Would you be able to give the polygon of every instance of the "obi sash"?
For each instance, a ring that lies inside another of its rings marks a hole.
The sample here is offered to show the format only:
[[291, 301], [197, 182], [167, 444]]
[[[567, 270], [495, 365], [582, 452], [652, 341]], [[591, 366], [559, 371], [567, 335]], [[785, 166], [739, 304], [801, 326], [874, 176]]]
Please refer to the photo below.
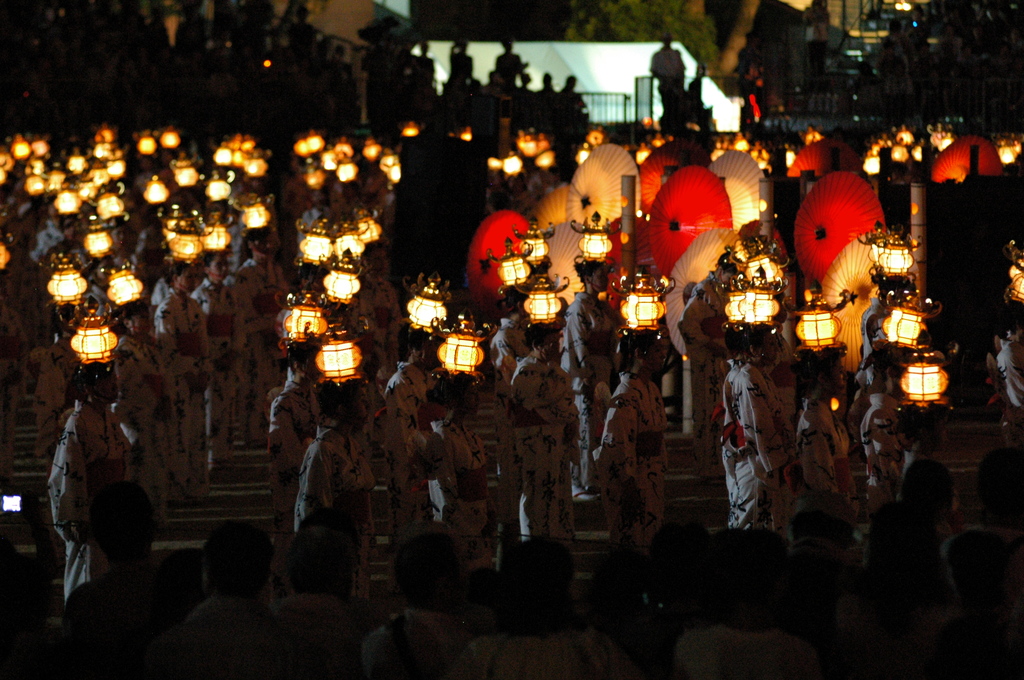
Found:
[[701, 330], [710, 338], [715, 339], [723, 339], [725, 335], [724, 326], [728, 318], [724, 316], [713, 316], [700, 321]]
[[664, 433], [660, 431], [651, 431], [637, 433], [636, 446], [636, 455], [639, 460], [653, 458], [662, 454], [663, 448]]
[[117, 482], [124, 481], [125, 471], [125, 465], [123, 459], [101, 458], [86, 464], [86, 482], [87, 494], [90, 499], [95, 497], [98, 492], [107, 486]]
[[426, 402], [419, 407], [417, 414], [417, 429], [422, 432], [432, 432], [431, 422], [444, 419], [447, 414], [447, 408], [439, 404], [431, 402]]
[[154, 373], [152, 374], [144, 374], [142, 377], [143, 382], [155, 393], [158, 398], [162, 398], [164, 394], [164, 384], [163, 375]]
[[216, 338], [223, 338], [232, 336], [233, 329], [234, 315], [230, 314], [210, 314], [207, 319], [207, 330], [209, 337]]
[[0, 336], [0, 360], [16, 360], [21, 357], [22, 349], [22, 344], [21, 339], [17, 336]]
[[201, 337], [199, 333], [193, 332], [176, 333], [176, 346], [178, 353], [185, 357], [196, 358], [202, 355]]
[[475, 469], [456, 473], [456, 480], [460, 500], [470, 502], [488, 500], [487, 477], [487, 470], [485, 465]]
[[253, 297], [252, 303], [255, 311], [261, 315], [275, 315], [282, 309], [277, 300], [277, 293], [262, 293]]
[[591, 331], [586, 342], [586, 346], [589, 354], [601, 356], [610, 356], [612, 352], [612, 331]]
[[742, 426], [739, 421], [734, 420], [723, 427], [722, 442], [730, 442], [736, 450], [742, 450], [746, 445], [745, 434]]
[[343, 492], [333, 500], [336, 508], [348, 514], [356, 526], [365, 526], [370, 523], [371, 515], [371, 511], [370, 492], [361, 490], [355, 491], [347, 491]]
[[523, 408], [521, 405], [511, 404], [508, 409], [512, 422], [514, 428], [546, 426], [549, 422], [534, 410]]
[[376, 323], [378, 329], [386, 329], [390, 323], [391, 319], [391, 310], [387, 307], [374, 307], [374, 316]]

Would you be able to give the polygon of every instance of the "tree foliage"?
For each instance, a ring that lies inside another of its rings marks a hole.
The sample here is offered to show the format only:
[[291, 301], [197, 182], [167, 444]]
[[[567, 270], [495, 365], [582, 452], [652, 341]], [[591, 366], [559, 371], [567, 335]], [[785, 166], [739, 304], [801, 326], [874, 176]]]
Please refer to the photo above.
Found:
[[697, 60], [703, 63], [716, 64], [718, 57], [715, 26], [711, 18], [692, 9], [692, 4], [686, 0], [571, 0], [572, 13], [570, 23], [566, 33], [566, 39], [572, 41], [639, 42], [659, 41], [665, 33], [671, 34], [674, 39], [680, 41]]

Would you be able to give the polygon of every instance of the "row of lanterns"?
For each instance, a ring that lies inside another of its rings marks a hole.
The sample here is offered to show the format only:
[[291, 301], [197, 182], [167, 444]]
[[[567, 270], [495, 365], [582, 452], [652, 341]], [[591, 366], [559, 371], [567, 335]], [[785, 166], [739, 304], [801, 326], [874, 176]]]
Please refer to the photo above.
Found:
[[[314, 190], [321, 190], [327, 179], [327, 173], [334, 173], [339, 181], [343, 183], [353, 182], [358, 176], [359, 167], [356, 161], [356, 143], [343, 136], [328, 145], [322, 134], [314, 130], [299, 136], [293, 146], [293, 152], [305, 161], [303, 176], [307, 185]], [[390, 149], [385, 149], [371, 136], [363, 140], [359, 152], [367, 163], [376, 163], [392, 185], [401, 181], [401, 167], [398, 154]], [[414, 132], [418, 134], [420, 128], [416, 127]], [[407, 125], [408, 130], [415, 129]]]

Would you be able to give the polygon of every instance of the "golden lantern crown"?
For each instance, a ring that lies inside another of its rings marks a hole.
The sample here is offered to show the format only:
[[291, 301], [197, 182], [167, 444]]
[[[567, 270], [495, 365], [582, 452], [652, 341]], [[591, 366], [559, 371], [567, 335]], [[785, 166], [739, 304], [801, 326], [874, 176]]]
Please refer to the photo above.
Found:
[[299, 246], [300, 253], [297, 261], [313, 264], [320, 264], [329, 259], [334, 252], [334, 229], [326, 218], [320, 218], [308, 223], [300, 219], [296, 221], [296, 228], [304, 237]]
[[249, 153], [247, 157], [243, 156], [244, 160], [242, 160], [241, 165], [246, 175], [250, 177], [257, 178], [264, 177], [269, 169], [268, 159], [270, 158], [272, 152], [265, 150], [257, 150]]
[[297, 140], [293, 146], [294, 153], [301, 157], [308, 157], [323, 150], [326, 143], [321, 134], [311, 130]]
[[216, 148], [213, 154], [212, 159], [215, 165], [227, 167], [232, 165], [233, 155], [233, 151], [230, 145], [230, 141], [226, 140]]
[[228, 228], [228, 221], [223, 213], [215, 210], [207, 213], [205, 220], [205, 230], [201, 238], [204, 251], [215, 252], [224, 251], [230, 245], [232, 238]]
[[229, 170], [223, 171], [219, 169], [215, 169], [211, 174], [207, 182], [205, 192], [208, 199], [214, 202], [225, 201], [230, 199], [232, 190], [231, 183], [235, 178], [234, 172]]
[[359, 258], [353, 256], [350, 251], [346, 251], [340, 256], [335, 255], [330, 262], [330, 270], [324, 278], [323, 283], [326, 296], [330, 301], [348, 305], [361, 288], [360, 276], [363, 270]]
[[344, 220], [334, 224], [334, 238], [333, 245], [334, 253], [340, 257], [344, 252], [349, 251], [355, 256], [361, 257], [365, 249], [365, 244], [360, 237], [360, 226], [356, 222], [348, 220]]
[[109, 255], [113, 252], [114, 242], [110, 232], [110, 228], [106, 222], [93, 215], [86, 226], [83, 241], [83, 246], [90, 257], [98, 259]]
[[443, 337], [444, 341], [438, 349], [437, 355], [444, 369], [451, 374], [463, 373], [475, 376], [481, 375], [476, 370], [486, 357], [481, 345], [491, 334], [493, 330], [488, 324], [477, 325], [472, 314], [468, 309], [459, 314], [454, 325], [446, 328], [441, 326], [441, 319], [435, 319], [434, 331]]
[[[325, 150], [320, 156], [319, 164], [322, 169], [328, 171], [333, 172], [337, 170], [339, 160], [340, 160], [339, 156], [332, 147]], [[306, 161], [307, 169], [311, 166], [316, 167], [316, 160], [312, 158], [307, 158]]]
[[78, 213], [83, 203], [83, 199], [79, 193], [77, 184], [71, 183], [64, 186], [56, 195], [54, 199], [54, 205], [58, 213], [62, 215], [74, 215]]
[[1015, 244], [1015, 241], [1011, 240], [1003, 249], [1004, 256], [1011, 261], [1012, 265], [1010, 272], [1011, 278], [1011, 283], [1007, 288], [1004, 295], [1004, 299], [1008, 302], [1012, 300], [1019, 302], [1024, 303], [1024, 250], [1018, 249]]
[[581, 166], [589, 157], [593, 147], [588, 143], [585, 142], [578, 147], [575, 157], [576, 163]]
[[143, 193], [143, 197], [149, 204], [154, 205], [161, 204], [168, 200], [170, 193], [167, 187], [158, 175], [154, 175], [146, 184]]
[[18, 161], [22, 161], [28, 159], [32, 154], [31, 143], [22, 136], [20, 135], [15, 135], [11, 141], [9, 146], [10, 152], [13, 158]]
[[905, 402], [918, 407], [925, 407], [933, 405], [944, 405], [948, 402], [944, 395], [949, 383], [949, 375], [944, 369], [946, 361], [941, 354], [928, 347], [920, 347], [909, 354], [902, 363], [904, 370], [900, 380], [900, 387], [904, 394]]
[[135, 135], [137, 152], [141, 155], [151, 155], [155, 154], [159, 146], [157, 140], [153, 135], [153, 134], [147, 131]]
[[831, 350], [845, 351], [845, 344], [836, 340], [843, 325], [834, 313], [846, 306], [850, 299], [850, 292], [843, 290], [840, 303], [832, 307], [826, 302], [820, 288], [805, 290], [806, 307], [795, 312], [797, 319], [795, 331], [801, 342], [800, 350], [810, 350], [814, 351]]
[[586, 141], [591, 147], [595, 147], [605, 143], [607, 140], [607, 134], [603, 128], [599, 126], [590, 129], [586, 136]]
[[39, 135], [30, 141], [30, 146], [33, 155], [37, 158], [44, 158], [49, 155], [51, 148], [47, 138]]
[[371, 162], [375, 162], [380, 158], [383, 150], [380, 144], [372, 137], [368, 137], [364, 142], [362, 150], [362, 156]]
[[306, 185], [312, 190], [317, 191], [321, 189], [326, 181], [327, 176], [324, 170], [317, 166], [316, 162], [312, 159], [307, 159], [303, 172], [303, 179]]
[[872, 269], [873, 273], [890, 278], [913, 278], [909, 271], [915, 263], [913, 252], [918, 246], [917, 242], [907, 235], [904, 227], [897, 225], [887, 229], [880, 222], [875, 225], [874, 230], [858, 237], [860, 242], [871, 247], [872, 258], [876, 263]]
[[124, 217], [127, 218], [125, 210], [125, 203], [121, 197], [125, 188], [123, 184], [118, 183], [115, 188], [110, 188], [102, 194], [96, 199], [94, 204], [97, 216], [103, 220], [111, 220]]
[[413, 296], [407, 304], [408, 320], [412, 328], [431, 329], [436, 319], [444, 319], [448, 313], [445, 304], [450, 298], [449, 282], [442, 282], [440, 275], [435, 271], [427, 278], [421, 273], [415, 283], [409, 283], [407, 278], [404, 283], [406, 288]]
[[380, 157], [379, 166], [382, 171], [386, 174], [390, 183], [395, 184], [399, 182], [401, 178], [401, 166], [399, 156], [390, 149], [386, 149]]
[[13, 234], [7, 231], [6, 226], [10, 216], [9, 209], [5, 206], [0, 207], [0, 271], [5, 270], [11, 259], [11, 255], [9, 247], [13, 242]]
[[96, 130], [93, 137], [93, 142], [97, 144], [105, 143], [111, 144], [117, 141], [117, 129], [104, 122]]
[[126, 173], [127, 169], [127, 165], [122, 153], [119, 149], [107, 162], [107, 170], [111, 179], [116, 180], [122, 179]]
[[178, 148], [181, 143], [181, 138], [179, 133], [173, 126], [169, 126], [162, 131], [159, 137], [159, 143], [162, 148], [173, 150]]
[[534, 163], [537, 168], [544, 170], [549, 169], [555, 165], [556, 157], [555, 150], [549, 149], [542, 152], [534, 159]]
[[337, 177], [340, 182], [345, 183], [352, 182], [357, 178], [359, 170], [358, 166], [350, 157], [343, 157], [338, 159], [337, 163], [336, 172]]
[[568, 280], [563, 280], [560, 285], [556, 285], [546, 273], [541, 271], [534, 271], [525, 283], [514, 286], [516, 290], [528, 296], [523, 306], [530, 318], [530, 322], [544, 324], [556, 322], [565, 304], [557, 295], [568, 287]]
[[273, 204], [273, 195], [261, 197], [253, 193], [236, 196], [231, 203], [233, 208], [241, 213], [241, 220], [246, 231], [269, 227], [273, 218], [268, 206]]
[[780, 245], [774, 238], [760, 235], [742, 237], [735, 245], [727, 250], [741, 273], [746, 273], [750, 279], [759, 274], [771, 283], [784, 279], [784, 269], [788, 264], [788, 260], [782, 253]]
[[347, 137], [343, 136], [335, 141], [329, 150], [336, 154], [336, 156], [346, 158], [353, 158], [356, 156], [354, 147]]
[[109, 274], [108, 281], [107, 296], [114, 305], [121, 306], [140, 300], [145, 286], [135, 275], [130, 263], [126, 262], [122, 267], [115, 269]]
[[328, 325], [322, 309], [325, 304], [323, 296], [304, 291], [297, 294], [289, 294], [286, 298], [287, 306], [290, 310], [284, 321], [284, 327], [287, 335], [286, 340], [290, 342], [308, 342], [316, 339], [327, 331]]
[[620, 308], [626, 323], [626, 328], [632, 331], [649, 331], [658, 329], [660, 319], [665, 316], [666, 311], [665, 296], [675, 287], [675, 281], [669, 278], [654, 276], [646, 265], [640, 265], [632, 278], [622, 277], [615, 289], [624, 298]]
[[401, 137], [414, 137], [419, 135], [421, 130], [421, 125], [418, 123], [413, 121], [409, 121], [402, 124], [401, 131]]
[[37, 196], [41, 195], [47, 191], [47, 180], [38, 175], [30, 174], [25, 176], [24, 184], [24, 188], [27, 194], [31, 196]]
[[175, 203], [166, 211], [162, 209], [158, 212], [158, 217], [162, 220], [167, 246], [173, 259], [177, 261], [191, 263], [197, 262], [201, 258], [204, 248], [202, 238], [205, 231], [205, 225], [201, 215], [197, 210], [186, 211]]
[[376, 219], [376, 211], [370, 212], [364, 209], [358, 209], [355, 213], [356, 225], [358, 232], [357, 236], [361, 242], [368, 245], [377, 241], [382, 237], [382, 227]]
[[725, 314], [730, 324], [751, 326], [774, 325], [774, 318], [781, 310], [781, 304], [774, 298], [785, 291], [788, 282], [785, 278], [770, 281], [765, 277], [762, 270], [755, 272], [739, 273], [730, 280], [728, 292], [728, 300], [725, 306]]
[[580, 224], [574, 221], [570, 222], [570, 227], [582, 236], [578, 243], [581, 253], [576, 259], [586, 261], [605, 261], [613, 247], [610, 236], [617, 231], [612, 229], [608, 221], [602, 222], [600, 214], [596, 212], [592, 216], [589, 223]]
[[171, 161], [170, 166], [173, 173], [175, 183], [180, 187], [187, 188], [193, 187], [200, 181], [201, 177], [194, 161], [183, 154], [180, 158]]
[[506, 158], [502, 160], [502, 170], [506, 175], [511, 176], [516, 175], [523, 171], [524, 165], [522, 159], [512, 151]]
[[942, 307], [941, 303], [935, 302], [928, 298], [922, 298], [916, 291], [889, 291], [884, 302], [891, 310], [889, 316], [883, 321], [882, 328], [887, 337], [888, 342], [900, 347], [911, 348], [919, 348], [918, 336], [925, 328], [924, 320], [938, 315], [941, 311]]
[[107, 184], [111, 179], [110, 175], [107, 169], [107, 163], [100, 161], [96, 161], [92, 165], [87, 175], [87, 181], [98, 188]]
[[532, 158], [538, 155], [541, 151], [539, 140], [539, 135], [532, 132], [519, 131], [516, 141], [516, 145], [520, 153], [527, 158]]
[[522, 241], [521, 249], [530, 264], [538, 264], [548, 256], [549, 250], [547, 240], [555, 235], [555, 226], [551, 225], [545, 230], [540, 229], [536, 220], [531, 220], [529, 229], [524, 233], [520, 233], [513, 225], [513, 234]]
[[81, 263], [77, 255], [70, 253], [58, 253], [52, 255], [49, 262], [51, 277], [47, 285], [47, 290], [56, 304], [78, 304], [88, 289], [88, 283], [80, 273]]
[[512, 238], [505, 238], [505, 254], [500, 257], [495, 257], [489, 248], [487, 252], [488, 261], [497, 262], [497, 273], [502, 282], [503, 287], [524, 283], [530, 277], [530, 268], [525, 258], [514, 250]]
[[108, 315], [100, 310], [99, 306], [95, 300], [90, 298], [87, 303], [81, 304], [77, 307], [73, 324], [76, 330], [70, 341], [71, 348], [74, 350], [82, 364], [100, 362], [105, 363], [111, 360], [118, 343], [117, 336], [110, 329], [110, 319]]
[[362, 359], [362, 354], [353, 335], [340, 325], [332, 325], [325, 337], [315, 359], [316, 365], [323, 379], [338, 382], [364, 378], [360, 369]]

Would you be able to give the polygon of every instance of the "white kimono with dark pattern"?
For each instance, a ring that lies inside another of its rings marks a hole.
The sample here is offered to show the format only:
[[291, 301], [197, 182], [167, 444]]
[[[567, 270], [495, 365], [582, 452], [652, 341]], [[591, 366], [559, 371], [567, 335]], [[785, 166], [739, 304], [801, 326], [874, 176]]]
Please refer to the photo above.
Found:
[[572, 467], [573, 484], [582, 489], [596, 486], [593, 452], [600, 444], [605, 415], [603, 404], [592, 396], [601, 383], [609, 388], [613, 369], [614, 333], [619, 324], [617, 316], [606, 304], [587, 292], [580, 292], [565, 313], [566, 324], [563, 333], [562, 369], [569, 375], [575, 395], [580, 424], [579, 459]]
[[358, 301], [361, 313], [367, 321], [374, 338], [374, 351], [377, 357], [377, 365], [390, 368], [398, 363], [398, 333], [401, 326], [403, 316], [395, 287], [388, 281], [381, 278], [374, 272], [367, 272], [361, 279], [362, 284], [358, 297]]
[[518, 360], [530, 353], [525, 341], [525, 323], [504, 317], [500, 323], [500, 327], [491, 340], [490, 347], [490, 357], [494, 370], [495, 404], [493, 419], [495, 431], [498, 482], [495, 497], [497, 521], [509, 527], [519, 524], [519, 517], [522, 477], [522, 460], [516, 452], [516, 440], [508, 411], [512, 377], [516, 371]]
[[723, 401], [725, 408], [722, 445], [730, 507], [728, 528], [762, 528], [781, 533], [786, 530], [789, 518], [788, 499], [783, 486], [782, 468], [792, 460], [795, 452], [792, 429], [784, 414], [781, 402], [760, 369], [744, 361], [732, 360], [723, 385]]
[[369, 598], [369, 555], [374, 535], [374, 524], [371, 511], [370, 494], [376, 483], [370, 462], [355, 439], [339, 432], [331, 427], [319, 426], [317, 436], [307, 450], [299, 472], [298, 491], [294, 509], [294, 527], [296, 532], [306, 517], [322, 508], [337, 508], [346, 512], [352, 519], [359, 535], [358, 558], [355, 563], [354, 582], [354, 594], [358, 597]]
[[166, 404], [168, 383], [160, 352], [155, 343], [128, 336], [122, 336], [114, 356], [118, 382], [118, 395], [113, 410], [130, 445], [131, 475], [128, 479], [139, 484], [146, 492], [153, 506], [157, 522], [166, 520], [168, 485], [167, 455], [168, 439], [168, 423], [164, 421], [167, 415], [158, 413], [162, 401]]
[[520, 467], [521, 480], [516, 489], [519, 500], [519, 526], [523, 537], [534, 536], [559, 540], [571, 540], [574, 536], [574, 517], [570, 465], [576, 461], [578, 448], [574, 432], [578, 432], [578, 414], [568, 375], [559, 366], [543, 363], [532, 355], [520, 359], [511, 383], [508, 406], [513, 431], [515, 455]]
[[70, 337], [61, 337], [52, 345], [39, 352], [33, 351], [33, 356], [39, 356], [39, 372], [34, 395], [37, 432], [35, 447], [35, 454], [38, 458], [51, 459], [62, 430], [62, 415], [74, 406], [74, 397], [75, 391], [71, 385], [71, 380], [78, 365], [78, 359], [70, 344]]
[[267, 396], [270, 390], [281, 384], [282, 374], [279, 365], [282, 355], [275, 332], [276, 321], [281, 308], [276, 298], [285, 293], [287, 282], [279, 265], [272, 261], [260, 264], [250, 257], [226, 283], [232, 286], [238, 313], [236, 321], [240, 326], [245, 344], [238, 366], [239, 386], [237, 401], [238, 424], [244, 441], [250, 444], [264, 440], [268, 427]]
[[[685, 345], [686, 354], [690, 363], [693, 425], [693, 448], [697, 474], [704, 476], [721, 475], [721, 422], [712, 417], [715, 407], [720, 403], [723, 383], [727, 368], [724, 356], [725, 345], [722, 325], [725, 321], [723, 302], [718, 294], [713, 272], [696, 284], [678, 323]], [[711, 347], [721, 349], [717, 354], [712, 352]]]
[[186, 373], [208, 377], [211, 367], [205, 317], [199, 304], [189, 296], [175, 292], [160, 305], [154, 317], [155, 335], [162, 354], [165, 371], [165, 390], [170, 399], [171, 412], [167, 430], [168, 438], [167, 468], [168, 472], [168, 492], [170, 500], [206, 496], [209, 492], [209, 475], [206, 450], [204, 392], [191, 389], [186, 380]]
[[289, 378], [281, 392], [272, 403], [268, 439], [270, 463], [270, 483], [274, 516], [273, 521], [275, 532], [286, 532], [292, 528], [295, 503], [299, 488], [299, 474], [308, 448], [317, 436], [320, 417], [319, 406], [315, 396], [313, 382], [307, 379], [298, 382], [289, 369]]
[[491, 536], [485, 534], [493, 508], [487, 489], [487, 455], [482, 439], [463, 425], [439, 420], [432, 423], [433, 434], [427, 441], [425, 457], [430, 468], [431, 477], [437, 481], [444, 500], [441, 520], [450, 530], [458, 548], [463, 567], [467, 573], [481, 567], [493, 567], [493, 548]]
[[423, 467], [422, 453], [426, 436], [431, 433], [430, 423], [434, 419], [426, 414], [432, 410], [437, 417], [443, 417], [444, 408], [428, 403], [426, 397], [429, 385], [429, 377], [418, 365], [399, 361], [397, 370], [388, 382], [384, 394], [386, 408], [384, 453], [388, 476], [386, 481], [390, 502], [391, 533], [396, 537], [403, 528], [413, 521], [421, 519], [431, 520], [435, 517], [426, 472]]
[[839, 422], [831, 408], [830, 399], [813, 399], [805, 398], [796, 431], [797, 448], [804, 483], [809, 490], [847, 494], [850, 490], [848, 484], [849, 466], [849, 439], [845, 426]]
[[107, 409], [101, 409], [82, 402], [76, 402], [75, 409], [68, 419], [56, 448], [48, 480], [48, 488], [52, 515], [57, 531], [65, 541], [65, 564], [64, 587], [65, 598], [79, 585], [102, 573], [106, 563], [103, 554], [91, 540], [88, 531], [89, 507], [94, 497], [104, 486], [124, 479], [133, 473], [125, 467], [129, 460], [129, 444], [116, 417]]
[[862, 442], [867, 461], [867, 509], [870, 516], [883, 505], [897, 500], [908, 443], [899, 430], [898, 413], [898, 401], [893, 397], [885, 393], [874, 393], [869, 396], [869, 407], [863, 418], [860, 430]]
[[863, 388], [870, 384], [874, 378], [874, 367], [867, 361], [874, 350], [873, 342], [886, 338], [881, 325], [889, 315], [889, 310], [879, 297], [871, 297], [869, 306], [862, 315], [861, 324], [862, 345], [861, 350], [861, 361], [855, 379], [859, 386]]
[[211, 368], [208, 385], [203, 398], [206, 416], [205, 425], [208, 449], [208, 461], [213, 464], [230, 460], [232, 447], [230, 438], [231, 424], [236, 420], [237, 368], [244, 346], [241, 324], [238, 317], [238, 307], [232, 287], [214, 283], [207, 277], [190, 296], [198, 302], [206, 318], [210, 352]]
[[29, 350], [28, 339], [24, 331], [19, 314], [6, 300], [4, 294], [0, 291], [0, 486], [12, 483], [14, 471], [16, 412], [25, 390], [24, 358]]
[[996, 389], [1003, 401], [1003, 413], [1001, 421], [1001, 427], [1004, 440], [1008, 447], [1024, 447], [1024, 344], [1016, 340], [1004, 341], [996, 360], [998, 368], [998, 382]]

